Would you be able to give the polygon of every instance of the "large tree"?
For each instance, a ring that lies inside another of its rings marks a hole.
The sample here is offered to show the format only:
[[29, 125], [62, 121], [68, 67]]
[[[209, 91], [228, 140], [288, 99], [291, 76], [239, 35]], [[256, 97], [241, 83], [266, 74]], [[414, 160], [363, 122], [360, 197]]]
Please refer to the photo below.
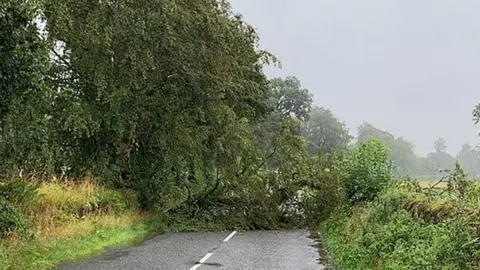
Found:
[[[55, 57], [56, 64], [51, 84], [59, 93], [54, 117], [60, 129], [58, 133], [68, 165], [79, 170], [92, 169], [96, 175], [105, 180], [124, 178], [127, 184], [149, 195], [144, 198], [157, 198], [188, 181], [195, 182], [195, 171], [199, 166], [211, 180], [212, 170], [225, 163], [237, 160], [234, 146], [242, 143], [239, 123], [263, 117], [267, 110], [268, 82], [262, 70], [262, 62], [270, 55], [257, 49], [258, 36], [253, 28], [232, 12], [226, 1], [207, 0], [195, 1], [163, 1], [157, 0], [125, 1], [46, 0], [47, 26], [52, 53]], [[188, 177], [183, 177], [185, 171], [190, 172]]]
[[365, 122], [359, 126], [357, 132], [357, 144], [361, 144], [361, 143], [370, 139], [377, 139], [385, 143], [386, 142], [395, 138], [392, 134], [386, 131], [381, 130], [375, 127], [371, 124], [367, 122]]
[[16, 103], [21, 103], [23, 98], [31, 95], [30, 93], [38, 94], [41, 90], [41, 86], [44, 66], [45, 54], [43, 43], [39, 36], [38, 28], [34, 20], [36, 13], [35, 6], [27, 5], [28, 1], [21, 0], [17, 1], [1, 1], [0, 7], [0, 46], [0, 130], [2, 127], [3, 120], [8, 113], [12, 106], [19, 105]]
[[434, 141], [434, 152], [428, 154], [427, 157], [431, 162], [435, 164], [435, 166], [436, 170], [451, 169], [452, 169], [455, 164], [455, 160], [447, 151], [447, 144], [445, 139], [444, 138], [440, 138]]
[[447, 144], [445, 139], [443, 138], [438, 138], [434, 143], [434, 148], [435, 152], [439, 153], [448, 151], [447, 150]]
[[0, 1], [0, 133], [0, 155], [3, 159], [0, 163], [0, 177], [13, 169], [34, 171], [39, 170], [45, 170], [51, 158], [50, 148], [48, 142], [50, 135], [48, 124], [48, 115], [52, 99], [52, 93], [44, 83], [47, 68], [48, 60], [44, 42], [40, 36], [36, 22], [38, 7], [36, 1], [19, 0], [17, 1]]
[[461, 166], [464, 171], [470, 175], [470, 176], [475, 177], [480, 174], [480, 150], [478, 146], [476, 147], [471, 146], [469, 143], [465, 143], [462, 147], [461, 149], [456, 156], [456, 159]]
[[339, 150], [346, 149], [352, 137], [345, 125], [345, 123], [340, 121], [331, 111], [331, 110], [320, 107], [314, 107], [309, 115], [308, 120], [304, 124], [302, 128], [302, 135], [308, 140], [308, 151], [310, 155], [314, 155], [320, 152], [323, 153], [331, 153], [335, 150]]
[[296, 77], [291, 76], [284, 79], [280, 78], [275, 78], [271, 80], [272, 94], [276, 101], [276, 108], [281, 114], [298, 119], [304, 121], [308, 119], [312, 105], [313, 99], [312, 95], [309, 90], [302, 87], [300, 80]]

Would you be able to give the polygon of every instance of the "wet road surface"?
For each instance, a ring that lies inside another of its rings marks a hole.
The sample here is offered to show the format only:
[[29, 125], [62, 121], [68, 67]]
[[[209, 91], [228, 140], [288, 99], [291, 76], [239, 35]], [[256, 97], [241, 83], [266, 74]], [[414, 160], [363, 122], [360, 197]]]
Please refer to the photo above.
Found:
[[197, 269], [202, 270], [227, 269], [238, 270], [306, 270], [327, 269], [319, 263], [319, 253], [315, 245], [315, 241], [309, 237], [309, 232], [304, 230], [286, 232], [280, 231], [223, 232], [201, 233], [171, 233], [159, 236], [146, 241], [138, 246], [129, 248], [112, 250], [102, 256], [83, 262], [64, 265], [60, 269], [71, 270], [91, 270], [136, 269], [193, 270]]

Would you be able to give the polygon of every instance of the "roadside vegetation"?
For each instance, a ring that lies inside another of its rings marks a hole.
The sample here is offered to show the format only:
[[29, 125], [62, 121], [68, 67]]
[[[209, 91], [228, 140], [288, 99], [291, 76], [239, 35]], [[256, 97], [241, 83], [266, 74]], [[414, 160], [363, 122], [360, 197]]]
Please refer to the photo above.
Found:
[[76, 183], [69, 181], [62, 182], [54, 181], [36, 184], [26, 181], [16, 180], [5, 182], [0, 185], [0, 192], [2, 196], [0, 200], [0, 230], [1, 234], [0, 247], [0, 269], [42, 269], [49, 268], [62, 261], [79, 257], [101, 251], [106, 246], [125, 243], [146, 237], [151, 230], [147, 216], [138, 211], [139, 207], [135, 195], [126, 192], [98, 187], [90, 184]]
[[[315, 229], [319, 226], [333, 263], [344, 269], [465, 269], [478, 267], [477, 212], [480, 188], [471, 178], [476, 175], [480, 158], [478, 149], [466, 145], [455, 159], [446, 152], [446, 141], [435, 141], [435, 152], [418, 158], [411, 143], [366, 123], [360, 126], [355, 143], [343, 122], [329, 109], [315, 105], [311, 94], [296, 77], [268, 78], [263, 71], [265, 65], [281, 65], [274, 55], [260, 48], [257, 32], [223, 0], [173, 1], [7, 0], [0, 4], [0, 269], [47, 269], [64, 262], [100, 253], [107, 247], [132, 244], [153, 234], [172, 231], [288, 229], [308, 226]], [[454, 168], [434, 187], [406, 179], [404, 175], [441, 175], [438, 169]], [[480, 107], [473, 113], [478, 119]]]
[[480, 186], [477, 182], [469, 180], [458, 166], [454, 171], [450, 172], [445, 179], [447, 187], [440, 191], [429, 188], [423, 188], [415, 181], [392, 179], [388, 186], [381, 191], [375, 199], [359, 204], [345, 207], [340, 215], [332, 216], [320, 225], [320, 230], [323, 234], [323, 242], [330, 254], [333, 265], [341, 269], [478, 269], [480, 265], [480, 259], [479, 255], [480, 247], [479, 239], [478, 208]]

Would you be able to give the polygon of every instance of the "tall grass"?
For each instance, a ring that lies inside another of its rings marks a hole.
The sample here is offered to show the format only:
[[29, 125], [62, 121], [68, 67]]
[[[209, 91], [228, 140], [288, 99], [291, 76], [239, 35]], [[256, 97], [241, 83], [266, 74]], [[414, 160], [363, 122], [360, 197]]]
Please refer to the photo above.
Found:
[[65, 260], [70, 260], [101, 251], [104, 247], [132, 241], [143, 238], [154, 229], [154, 224], [150, 222], [148, 215], [139, 211], [136, 196], [133, 192], [111, 190], [106, 188], [87, 183], [76, 184], [72, 181], [63, 182], [53, 181], [54, 182], [40, 184], [37, 189], [37, 194], [29, 203], [18, 206], [26, 217], [34, 237], [29, 239], [25, 239], [14, 233], [6, 239], [0, 240], [0, 269], [48, 269]]

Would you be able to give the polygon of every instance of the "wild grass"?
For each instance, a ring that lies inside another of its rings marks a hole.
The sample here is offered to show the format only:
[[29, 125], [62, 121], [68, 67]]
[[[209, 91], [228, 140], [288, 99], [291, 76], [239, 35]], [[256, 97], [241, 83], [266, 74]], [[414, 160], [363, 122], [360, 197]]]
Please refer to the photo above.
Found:
[[149, 235], [153, 228], [148, 222], [146, 217], [133, 212], [128, 212], [117, 217], [108, 215], [94, 216], [60, 227], [48, 232], [38, 234], [34, 240], [24, 241], [15, 236], [1, 242], [0, 245], [0, 269], [49, 269], [62, 262], [79, 259], [88, 256], [95, 255], [103, 251], [105, 247], [115, 246], [121, 244], [125, 245], [142, 239]]
[[103, 187], [90, 184], [81, 184], [52, 182], [41, 184], [38, 189], [38, 199], [31, 205], [24, 210], [34, 230], [39, 233], [45, 233], [56, 229], [58, 226], [62, 227], [91, 215], [114, 214], [121, 213], [126, 210], [137, 210], [136, 199], [135, 195], [131, 193], [110, 190]]
[[106, 247], [121, 244], [127, 244], [138, 239], [142, 239], [155, 229], [156, 225], [150, 220], [148, 215], [138, 210], [135, 193], [115, 191], [91, 184], [75, 184], [71, 182], [62, 183], [55, 181], [53, 182], [40, 184], [37, 190], [38, 194], [30, 203], [20, 207], [27, 219], [34, 236], [32, 239], [25, 239], [15, 234], [6, 239], [0, 240], [0, 269], [48, 269], [61, 262], [80, 258], [100, 252]]

